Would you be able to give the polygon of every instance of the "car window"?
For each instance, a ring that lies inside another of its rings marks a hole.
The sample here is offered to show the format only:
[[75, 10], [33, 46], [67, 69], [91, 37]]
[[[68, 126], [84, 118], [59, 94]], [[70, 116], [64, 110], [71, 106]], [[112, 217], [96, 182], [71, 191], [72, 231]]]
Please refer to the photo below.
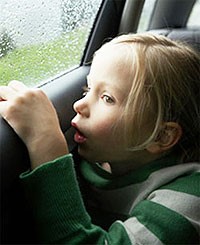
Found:
[[0, 0], [0, 7], [1, 12], [0, 19], [0, 85], [6, 84], [11, 80], [21, 80], [27, 84], [32, 86], [65, 72], [71, 68], [79, 65], [89, 34], [100, 6], [103, 0], [36, 0], [32, 1], [28, 0]]
[[197, 0], [193, 8], [190, 16], [188, 22], [187, 26], [190, 27], [196, 27], [200, 28], [200, 0]]
[[148, 28], [149, 23], [154, 7], [154, 6], [156, 2], [156, 0], [146, 0], [144, 4], [140, 19], [137, 32], [143, 32], [147, 30]]

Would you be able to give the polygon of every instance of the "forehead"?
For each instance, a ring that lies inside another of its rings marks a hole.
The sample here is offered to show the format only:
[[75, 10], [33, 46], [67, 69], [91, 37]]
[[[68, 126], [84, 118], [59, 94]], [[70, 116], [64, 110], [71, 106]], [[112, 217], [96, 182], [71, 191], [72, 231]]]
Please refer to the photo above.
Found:
[[131, 77], [133, 76], [133, 64], [133, 60], [130, 60], [130, 56], [125, 48], [119, 45], [109, 45], [111, 46], [104, 47], [99, 50], [94, 57], [91, 68], [89, 76], [88, 76], [90, 81], [103, 81], [108, 84], [114, 86], [129, 90], [132, 84], [131, 81], [132, 81]]

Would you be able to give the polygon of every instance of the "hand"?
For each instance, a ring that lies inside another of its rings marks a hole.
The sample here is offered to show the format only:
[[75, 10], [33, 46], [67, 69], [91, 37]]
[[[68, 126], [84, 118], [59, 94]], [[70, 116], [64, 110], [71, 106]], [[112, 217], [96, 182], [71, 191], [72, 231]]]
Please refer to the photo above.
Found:
[[6, 86], [0, 86], [0, 113], [2, 116], [15, 131], [24, 142], [28, 149], [33, 168], [41, 164], [41, 163], [53, 160], [57, 157], [68, 153], [68, 149], [67, 144], [63, 135], [61, 131], [57, 115], [55, 110], [52, 104], [42, 90], [36, 89], [30, 89], [20, 82], [16, 81], [12, 81]]

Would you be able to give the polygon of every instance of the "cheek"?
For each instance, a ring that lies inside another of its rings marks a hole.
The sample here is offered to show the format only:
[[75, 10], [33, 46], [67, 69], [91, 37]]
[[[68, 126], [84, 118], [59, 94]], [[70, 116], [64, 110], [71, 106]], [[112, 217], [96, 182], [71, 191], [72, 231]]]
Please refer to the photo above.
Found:
[[101, 121], [97, 122], [95, 127], [93, 131], [94, 135], [95, 135], [101, 138], [104, 137], [108, 137], [112, 135], [113, 133], [112, 134], [113, 130], [113, 126], [115, 126], [111, 124], [114, 124], [108, 121], [100, 122]]
[[117, 157], [121, 157], [121, 153], [123, 148], [124, 149], [122, 140], [123, 138], [121, 130], [123, 128], [116, 127], [116, 123], [117, 119], [116, 118], [113, 122], [113, 118], [107, 118], [107, 120], [102, 120], [99, 117], [99, 120], [96, 120], [88, 126], [88, 129], [90, 129], [90, 134], [88, 138], [88, 142], [87, 140], [85, 144], [79, 146], [79, 154], [83, 157], [85, 157], [88, 161], [95, 162], [100, 162], [111, 161], [115, 158]]
[[117, 144], [122, 143], [123, 134], [122, 129], [121, 127], [117, 126], [116, 121], [118, 119], [112, 120], [114, 119], [107, 119], [107, 120], [102, 122], [98, 121], [93, 131], [95, 138], [96, 139], [97, 139], [102, 143], [106, 145], [111, 144]]

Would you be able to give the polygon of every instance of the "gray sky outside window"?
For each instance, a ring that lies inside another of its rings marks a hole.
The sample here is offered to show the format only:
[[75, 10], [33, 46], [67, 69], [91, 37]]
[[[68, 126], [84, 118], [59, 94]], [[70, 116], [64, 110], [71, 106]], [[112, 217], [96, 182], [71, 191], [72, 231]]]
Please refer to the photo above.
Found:
[[0, 0], [0, 7], [0, 85], [5, 84], [11, 80], [20, 80], [29, 85], [34, 85], [60, 74], [71, 68], [79, 65], [87, 39], [102, 0], [36, 0], [32, 1], [28, 0]]

